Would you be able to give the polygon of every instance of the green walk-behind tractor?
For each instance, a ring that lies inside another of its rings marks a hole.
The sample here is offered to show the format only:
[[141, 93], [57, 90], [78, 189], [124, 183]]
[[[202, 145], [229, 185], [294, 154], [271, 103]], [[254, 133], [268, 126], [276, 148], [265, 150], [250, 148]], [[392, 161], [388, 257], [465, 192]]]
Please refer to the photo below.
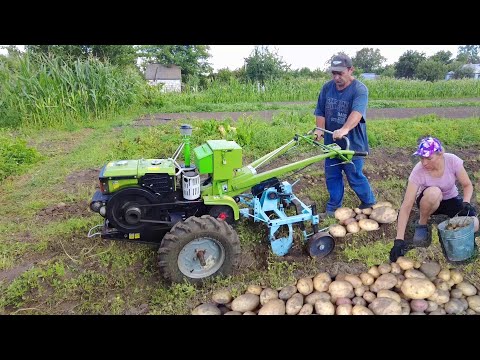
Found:
[[[90, 204], [91, 210], [100, 214], [104, 219], [103, 224], [93, 227], [88, 234], [89, 238], [100, 234], [102, 238], [157, 245], [160, 271], [164, 278], [172, 282], [190, 281], [196, 283], [210, 277], [230, 274], [238, 263], [240, 255], [240, 245], [238, 235], [231, 225], [241, 217], [251, 218], [255, 222], [264, 222], [268, 227], [268, 238], [274, 255], [282, 256], [288, 253], [293, 243], [293, 225], [298, 224], [307, 245], [307, 250], [311, 257], [324, 257], [334, 249], [334, 240], [324, 229], [318, 230], [319, 218], [315, 205], [307, 206], [292, 193], [293, 185], [286, 181], [280, 181], [278, 177], [328, 158], [338, 158], [349, 163], [354, 155], [364, 156], [368, 153], [349, 150], [349, 143], [346, 137], [346, 150], [336, 144], [324, 145], [314, 139], [314, 133], [316, 128], [304, 135], [295, 135], [291, 141], [247, 165], [242, 165], [242, 149], [235, 141], [211, 140], [193, 149], [194, 165], [190, 160], [190, 138], [193, 128], [189, 125], [182, 125], [180, 131], [184, 140], [170, 158], [111, 161], [104, 166], [99, 175], [100, 189], [95, 192]], [[298, 145], [302, 141], [320, 149], [320, 154], [271, 170], [260, 172], [260, 167]], [[295, 215], [287, 215], [285, 209], [295, 207]], [[183, 149], [184, 163], [177, 160]], [[311, 224], [311, 233], [306, 230], [306, 222]]]

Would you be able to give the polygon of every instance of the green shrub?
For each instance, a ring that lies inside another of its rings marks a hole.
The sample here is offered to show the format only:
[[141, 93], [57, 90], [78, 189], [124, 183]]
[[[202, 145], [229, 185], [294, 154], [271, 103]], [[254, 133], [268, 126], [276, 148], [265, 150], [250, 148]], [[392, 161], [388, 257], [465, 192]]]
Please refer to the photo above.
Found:
[[20, 173], [26, 166], [34, 163], [41, 159], [41, 156], [35, 148], [28, 147], [26, 140], [20, 138], [16, 138], [11, 135], [0, 133], [0, 181], [11, 175]]

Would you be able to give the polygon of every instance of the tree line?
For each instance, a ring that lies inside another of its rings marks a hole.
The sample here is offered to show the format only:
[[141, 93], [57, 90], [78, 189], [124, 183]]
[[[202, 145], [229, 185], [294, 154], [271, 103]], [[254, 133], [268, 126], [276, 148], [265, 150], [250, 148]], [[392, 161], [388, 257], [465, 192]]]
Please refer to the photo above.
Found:
[[[25, 45], [25, 51], [33, 55], [38, 54], [58, 57], [67, 61], [94, 57], [120, 67], [132, 67], [143, 74], [147, 63], [159, 63], [165, 65], [174, 64], [182, 68], [182, 83], [203, 87], [213, 80], [227, 82], [233, 78], [242, 81], [251, 81], [263, 84], [266, 80], [298, 77], [309, 78], [330, 77], [325, 71], [329, 66], [328, 60], [323, 69], [319, 68], [313, 70], [306, 68], [292, 70], [291, 65], [286, 63], [278, 53], [277, 49], [272, 49], [268, 46], [255, 46], [249, 56], [245, 58], [244, 66], [234, 70], [226, 68], [214, 72], [209, 60], [210, 56], [208, 45]], [[453, 78], [466, 78], [473, 77], [473, 69], [462, 66], [469, 63], [480, 63], [480, 45], [466, 45], [458, 47], [458, 55], [454, 58], [450, 51], [440, 51], [428, 57], [422, 52], [409, 50], [402, 54], [394, 64], [385, 65], [386, 59], [381, 53], [379, 49], [364, 48], [356, 52], [352, 59], [356, 69], [354, 74], [358, 76], [362, 73], [375, 73], [380, 76], [387, 77], [433, 81], [444, 79], [447, 72], [453, 71]], [[8, 56], [15, 55], [20, 56], [23, 54], [14, 46], [7, 46]]]

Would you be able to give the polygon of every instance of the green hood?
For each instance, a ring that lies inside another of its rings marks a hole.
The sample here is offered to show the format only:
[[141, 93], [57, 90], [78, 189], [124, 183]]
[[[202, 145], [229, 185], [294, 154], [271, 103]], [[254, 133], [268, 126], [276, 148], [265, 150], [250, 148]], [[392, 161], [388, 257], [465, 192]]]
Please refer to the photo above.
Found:
[[165, 173], [171, 175], [175, 175], [175, 166], [171, 160], [159, 159], [141, 159], [139, 160], [121, 160], [109, 162], [105, 167], [100, 177], [105, 178], [132, 177], [140, 177], [148, 173]]

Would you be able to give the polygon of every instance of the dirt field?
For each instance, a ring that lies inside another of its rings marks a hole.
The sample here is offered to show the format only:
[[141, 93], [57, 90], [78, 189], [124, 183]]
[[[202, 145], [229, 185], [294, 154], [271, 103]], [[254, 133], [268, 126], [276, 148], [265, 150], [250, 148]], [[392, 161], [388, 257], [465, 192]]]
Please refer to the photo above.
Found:
[[[476, 107], [433, 107], [429, 108], [400, 108], [378, 109], [368, 109], [367, 114], [367, 121], [370, 120], [390, 118], [399, 118], [397, 119], [408, 118], [429, 114], [435, 114], [441, 117], [450, 118], [459, 118], [476, 117], [480, 116], [480, 108]], [[146, 115], [134, 122], [136, 126], [151, 126], [177, 119], [214, 119], [221, 120], [230, 118], [236, 121], [240, 117], [253, 116], [263, 118], [267, 120], [271, 120], [273, 116], [283, 110], [265, 110], [263, 111], [239, 112], [202, 112], [180, 113], [161, 113]]]
[[[381, 190], [376, 184], [389, 179], [405, 179], [413, 165], [410, 149], [395, 149], [375, 148], [367, 158], [364, 172], [370, 180], [379, 200], [391, 200], [387, 190]], [[28, 270], [45, 261], [61, 258], [65, 259], [65, 254], [83, 254], [79, 244], [87, 249], [99, 246], [108, 248], [111, 243], [105, 243], [96, 238], [87, 240], [86, 234], [74, 234], [69, 241], [59, 242], [58, 246], [49, 248], [41, 254], [30, 254], [19, 259], [13, 267], [0, 271], [0, 281], [9, 284]], [[311, 259], [305, 252], [300, 242], [296, 241], [289, 254], [280, 259], [297, 265], [297, 278], [313, 267], [321, 271], [327, 271], [332, 275], [343, 273], [357, 274], [366, 270], [368, 266], [358, 261], [346, 261], [341, 255], [342, 246], [352, 238], [338, 239], [336, 247], [330, 255], [322, 259]], [[449, 118], [462, 118], [480, 115], [480, 108], [468, 107], [449, 108], [401, 109], [372, 109], [368, 111], [369, 120], [381, 118], [408, 118], [425, 114], [435, 114]], [[173, 119], [218, 119], [231, 118], [235, 120], [240, 116], [256, 115], [270, 120], [277, 111], [259, 111], [257, 112], [166, 114], [155, 114], [135, 121], [134, 126], [148, 126], [157, 125]], [[62, 219], [91, 216], [87, 199], [78, 202], [62, 203], [46, 207], [37, 212], [34, 217], [35, 224], [47, 224]], [[48, 300], [48, 293], [43, 293], [27, 304], [42, 313], [61, 314], [96, 313], [97, 310], [86, 309], [81, 311], [82, 300], [74, 299], [53, 305]], [[265, 241], [259, 245], [242, 248], [241, 261], [236, 274], [243, 274], [255, 269], [263, 271], [268, 267], [269, 244]], [[64, 184], [58, 184], [58, 191], [68, 193], [72, 185], [78, 188], [90, 184], [97, 184], [100, 167], [69, 173], [65, 178]], [[463, 159], [468, 173], [473, 176], [472, 181], [477, 185], [480, 172], [480, 144], [467, 150], [457, 149], [449, 149]], [[121, 312], [125, 314], [149, 314], [150, 295], [146, 294], [137, 300], [129, 292], [118, 289], [126, 299], [132, 298], [130, 307]], [[304, 193], [310, 187], [325, 188], [324, 177], [306, 176], [295, 188], [295, 194], [308, 204], [310, 199]], [[396, 223], [388, 225], [382, 225], [381, 229], [368, 234], [361, 242], [365, 244], [375, 243], [380, 238], [387, 243], [395, 238]], [[135, 283], [145, 288], [155, 288], [162, 279], [158, 272], [144, 274], [134, 271]], [[93, 259], [72, 264], [80, 273], [92, 269], [108, 276], [110, 270], [99, 265], [98, 261]], [[156, 249], [152, 247], [151, 254], [147, 252], [148, 267], [156, 269]], [[125, 251], [134, 253], [146, 250], [136, 245], [119, 243]], [[39, 241], [26, 232], [17, 237], [18, 242], [33, 243]], [[252, 224], [259, 232], [266, 231], [262, 224]], [[432, 254], [431, 249], [421, 249], [425, 258]], [[323, 162], [312, 166], [314, 170], [323, 170]], [[7, 307], [4, 314], [15, 313], [18, 309]], [[142, 267], [142, 263], [135, 263], [131, 268], [137, 270]], [[480, 279], [474, 277], [470, 279], [476, 286], [480, 283]], [[478, 208], [475, 193], [471, 201]], [[26, 180], [26, 176], [18, 179], [19, 184]], [[412, 232], [412, 228], [408, 227], [407, 238]], [[418, 216], [414, 210], [411, 221]], [[318, 203], [319, 211], [323, 211], [322, 205]], [[388, 164], [388, 166], [375, 166], [378, 164]]]

